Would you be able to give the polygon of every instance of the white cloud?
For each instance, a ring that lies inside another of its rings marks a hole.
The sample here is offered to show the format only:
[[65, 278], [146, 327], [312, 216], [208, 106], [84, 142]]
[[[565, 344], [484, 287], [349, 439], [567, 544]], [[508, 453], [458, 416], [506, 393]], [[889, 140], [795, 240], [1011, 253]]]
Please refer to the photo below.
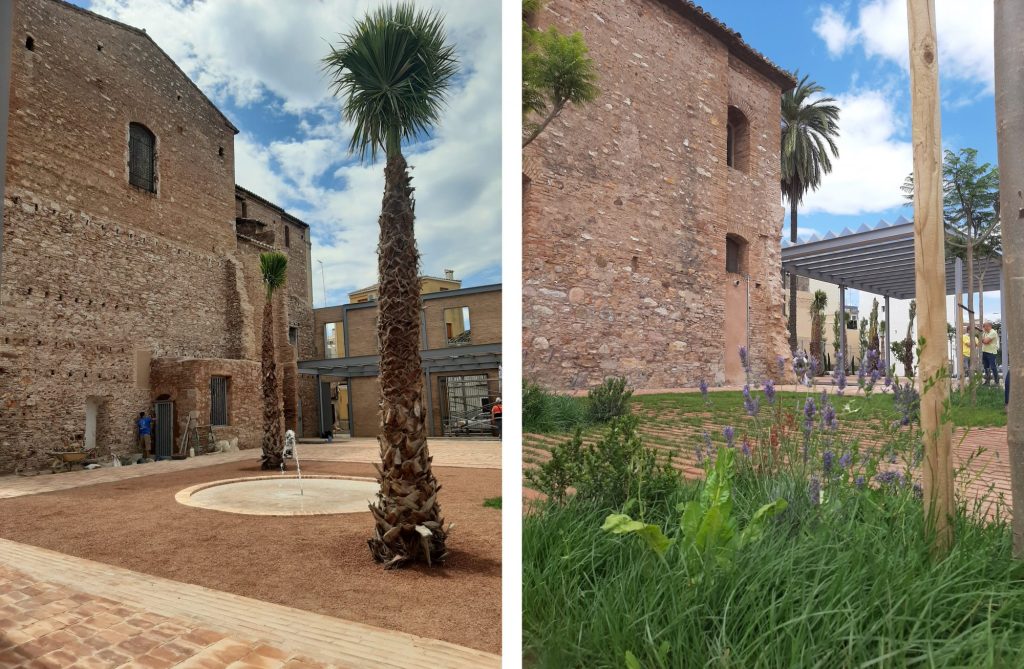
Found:
[[834, 57], [841, 55], [852, 45], [857, 41], [858, 33], [854, 27], [846, 22], [845, 17], [833, 7], [826, 5], [821, 8], [821, 14], [812, 27], [814, 32], [825, 41], [830, 55]]
[[807, 195], [801, 210], [809, 213], [850, 214], [856, 215], [879, 211], [904, 204], [900, 185], [913, 168], [911, 143], [899, 138], [903, 128], [891, 96], [880, 90], [865, 90], [836, 96], [840, 112], [839, 125], [841, 133], [838, 140], [839, 158], [832, 160], [833, 171], [823, 177], [820, 189]]
[[[247, 109], [273, 119], [275, 128], [288, 127], [282, 140], [258, 135], [259, 128], [243, 128], [235, 143], [236, 182], [283, 206], [312, 226], [314, 258], [324, 262], [328, 294], [333, 303], [344, 299], [346, 291], [376, 282], [377, 221], [383, 188], [383, 164], [360, 165], [346, 152], [349, 135], [319, 64], [330, 43], [352, 27], [354, 19], [380, 3], [369, 0], [325, 0], [318, 2], [283, 2], [270, 0], [93, 0], [91, 10], [145, 30], [218, 105]], [[450, 97], [448, 110], [429, 141], [406, 149], [416, 190], [417, 235], [425, 274], [436, 274], [451, 267], [459, 278], [501, 265], [500, 156], [501, 88], [499, 3], [470, 0], [436, 0], [416, 3], [443, 10], [450, 39], [456, 46], [463, 72]]]
[[[938, 35], [940, 72], [944, 79], [954, 79], [962, 83], [980, 83], [988, 93], [992, 91], [994, 82], [993, 39], [994, 11], [992, 1], [936, 0], [936, 27]], [[908, 32], [905, 0], [867, 0], [860, 3], [855, 22], [847, 22], [846, 14], [829, 5], [823, 5], [814, 27], [815, 32], [824, 40], [832, 56], [839, 56], [855, 44], [860, 44], [867, 56], [883, 58], [899, 64], [904, 70], [908, 70]]]

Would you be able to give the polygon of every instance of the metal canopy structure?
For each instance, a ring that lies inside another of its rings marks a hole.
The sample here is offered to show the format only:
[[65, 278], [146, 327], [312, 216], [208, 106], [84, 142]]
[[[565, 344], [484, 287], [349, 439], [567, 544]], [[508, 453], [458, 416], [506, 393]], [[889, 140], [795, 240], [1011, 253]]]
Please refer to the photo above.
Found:
[[[501, 364], [501, 344], [481, 344], [439, 349], [422, 350], [421, 355], [422, 363], [425, 371], [432, 373], [470, 371], [495, 368]], [[345, 377], [365, 377], [378, 375], [379, 356], [373, 355], [320, 360], [302, 361], [298, 363], [300, 374]]]
[[[898, 299], [910, 299], [916, 297], [913, 222], [901, 217], [892, 224], [882, 221], [872, 227], [865, 224], [855, 231], [845, 229], [840, 233], [830, 232], [822, 237], [816, 235], [792, 245], [787, 238], [782, 241], [782, 265], [784, 271], [857, 290]], [[984, 275], [984, 291], [1000, 291], [1001, 257], [997, 256], [984, 260], [975, 260], [975, 276]], [[950, 259], [946, 261], [946, 295], [955, 294], [955, 273], [954, 260]]]

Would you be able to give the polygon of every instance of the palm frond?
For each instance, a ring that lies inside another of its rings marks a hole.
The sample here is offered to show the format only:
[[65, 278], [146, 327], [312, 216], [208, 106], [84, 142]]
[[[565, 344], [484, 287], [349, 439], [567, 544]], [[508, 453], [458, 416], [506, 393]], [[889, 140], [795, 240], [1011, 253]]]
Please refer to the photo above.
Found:
[[288, 258], [284, 253], [276, 251], [266, 252], [260, 254], [260, 263], [262, 279], [267, 291], [267, 296], [268, 300], [272, 297], [273, 293], [285, 285], [287, 274], [287, 266]]
[[817, 96], [824, 92], [824, 88], [813, 82], [806, 75], [799, 80], [798, 86], [783, 95], [781, 103], [782, 114], [781, 161], [781, 185], [784, 196], [799, 203], [808, 190], [816, 190], [820, 185], [823, 175], [832, 172], [832, 157], [839, 158], [839, 150], [835, 140], [839, 134], [838, 123], [839, 109], [834, 98]]
[[342, 99], [344, 119], [355, 125], [348, 149], [363, 159], [375, 160], [379, 150], [390, 156], [400, 152], [402, 141], [412, 139], [430, 130], [440, 120], [449, 86], [458, 69], [454, 47], [448, 43], [442, 14], [436, 11], [417, 11], [411, 2], [402, 2], [377, 9], [358, 21], [352, 32], [341, 36], [340, 41], [323, 60], [323, 67], [332, 77], [331, 89], [333, 94]]

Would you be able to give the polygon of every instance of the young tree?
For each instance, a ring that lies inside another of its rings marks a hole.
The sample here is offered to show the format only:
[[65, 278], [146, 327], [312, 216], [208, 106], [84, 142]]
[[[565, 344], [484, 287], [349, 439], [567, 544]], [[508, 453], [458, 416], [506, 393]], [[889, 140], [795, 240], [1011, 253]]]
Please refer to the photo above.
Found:
[[570, 35], [563, 35], [554, 26], [543, 32], [529, 26], [528, 19], [542, 8], [542, 0], [523, 0], [522, 81], [523, 147], [529, 145], [562, 111], [569, 103], [579, 105], [593, 101], [599, 93], [596, 83], [597, 73], [581, 33], [577, 32]]
[[[839, 110], [832, 97], [818, 97], [825, 89], [804, 76], [795, 88], [783, 94], [781, 104], [781, 187], [783, 196], [790, 203], [791, 211], [790, 241], [795, 244], [797, 240], [798, 220], [798, 207], [806, 193], [819, 187], [823, 175], [832, 172], [830, 154], [837, 159], [839, 154], [835, 139], [839, 136], [838, 124]], [[792, 351], [797, 350], [796, 315], [797, 276], [790, 273], [789, 300], [789, 325], [790, 347]]]
[[[1021, 194], [1024, 190], [1024, 107], [1020, 102], [1024, 97], [1024, 42], [1019, 38], [1024, 30], [1024, 4], [1016, 0], [994, 0], [995, 92], [999, 169], [1004, 183], [1000, 196], [1000, 211], [1007, 221], [1005, 232], [1004, 285], [1009, 295], [1021, 295], [1024, 291], [1024, 203]], [[1007, 313], [1001, 316], [1007, 328], [1009, 363], [1008, 376], [1012, 373], [1008, 413], [1008, 441], [1012, 495], [1013, 554], [1019, 559], [1024, 559], [1024, 355], [1024, 304], [1018, 299], [1004, 299]]]
[[261, 360], [263, 412], [263, 430], [261, 468], [265, 470], [277, 470], [283, 465], [282, 412], [278, 390], [274, 336], [273, 302], [275, 294], [286, 284], [287, 270], [287, 256], [283, 253], [275, 251], [261, 253], [260, 258], [262, 280], [266, 290], [266, 297], [263, 313], [261, 343]]
[[[980, 374], [980, 351], [972, 339], [976, 326], [980, 328], [974, 308], [976, 279], [975, 260], [999, 248], [1000, 227], [998, 215], [999, 185], [999, 170], [989, 163], [977, 164], [977, 149], [963, 148], [956, 153], [947, 149], [943, 155], [942, 173], [943, 179], [943, 216], [946, 230], [945, 241], [948, 257], [963, 257], [967, 279], [966, 292], [970, 305], [968, 331], [972, 333], [970, 363], [972, 374]], [[912, 173], [906, 178], [902, 189], [909, 203], [914, 201], [914, 181]], [[978, 291], [984, 290], [979, 284]]]
[[433, 565], [445, 559], [446, 532], [437, 498], [440, 487], [433, 474], [426, 436], [426, 412], [421, 402], [423, 377], [420, 354], [420, 298], [419, 258], [414, 231], [414, 203], [408, 165], [402, 152], [402, 143], [425, 135], [440, 119], [448, 88], [457, 71], [455, 49], [448, 43], [441, 13], [416, 9], [412, 3], [405, 2], [371, 11], [326, 56], [323, 64], [332, 77], [332, 91], [343, 100], [343, 116], [355, 128], [348, 148], [363, 159], [375, 160], [380, 151], [386, 156], [384, 192], [379, 220], [378, 269], [379, 278], [378, 321], [380, 401], [380, 492], [370, 508], [375, 521], [375, 533], [368, 541], [373, 558], [391, 568], [419, 560]]
[[822, 290], [818, 290], [814, 293], [810, 307], [811, 323], [811, 331], [810, 354], [824, 364], [825, 358], [824, 342], [825, 326], [825, 310], [828, 301], [827, 294]]

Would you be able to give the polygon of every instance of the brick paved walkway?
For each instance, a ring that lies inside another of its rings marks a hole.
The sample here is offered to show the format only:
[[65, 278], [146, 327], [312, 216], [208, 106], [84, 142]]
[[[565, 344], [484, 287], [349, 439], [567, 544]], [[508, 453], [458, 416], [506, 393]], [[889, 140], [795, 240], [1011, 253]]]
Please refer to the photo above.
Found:
[[[94, 470], [81, 470], [56, 474], [45, 473], [34, 476], [0, 476], [0, 499], [3, 499], [116, 481], [143, 476], [179, 471], [251, 459], [256, 460], [259, 456], [259, 450], [250, 449], [234, 452], [213, 454], [181, 460], [174, 460], [119, 467], [104, 467]], [[430, 449], [435, 466], [501, 469], [501, 443], [497, 441], [461, 439], [438, 439], [429, 440]], [[300, 460], [366, 463], [379, 462], [379, 446], [374, 438], [355, 438], [326, 444], [300, 444], [297, 448]]]
[[[483, 651], [331, 617], [144, 574], [27, 545], [0, 539], [0, 669], [180, 668], [184, 669], [429, 667], [461, 669], [500, 667], [500, 657]], [[4, 499], [258, 458], [258, 451], [249, 450], [150, 464], [26, 477], [0, 476], [0, 513]], [[436, 466], [496, 469], [501, 467], [501, 444], [495, 441], [431, 439], [431, 450]], [[299, 444], [299, 457], [307, 461], [376, 462], [380, 456], [374, 439], [353, 439], [326, 444]]]
[[501, 666], [499, 656], [443, 642], [368, 626], [139, 573], [30, 546], [0, 539], [0, 667], [64, 667], [99, 668], [128, 667], [209, 669], [255, 667], [270, 669], [308, 667], [436, 667], [469, 668]]

